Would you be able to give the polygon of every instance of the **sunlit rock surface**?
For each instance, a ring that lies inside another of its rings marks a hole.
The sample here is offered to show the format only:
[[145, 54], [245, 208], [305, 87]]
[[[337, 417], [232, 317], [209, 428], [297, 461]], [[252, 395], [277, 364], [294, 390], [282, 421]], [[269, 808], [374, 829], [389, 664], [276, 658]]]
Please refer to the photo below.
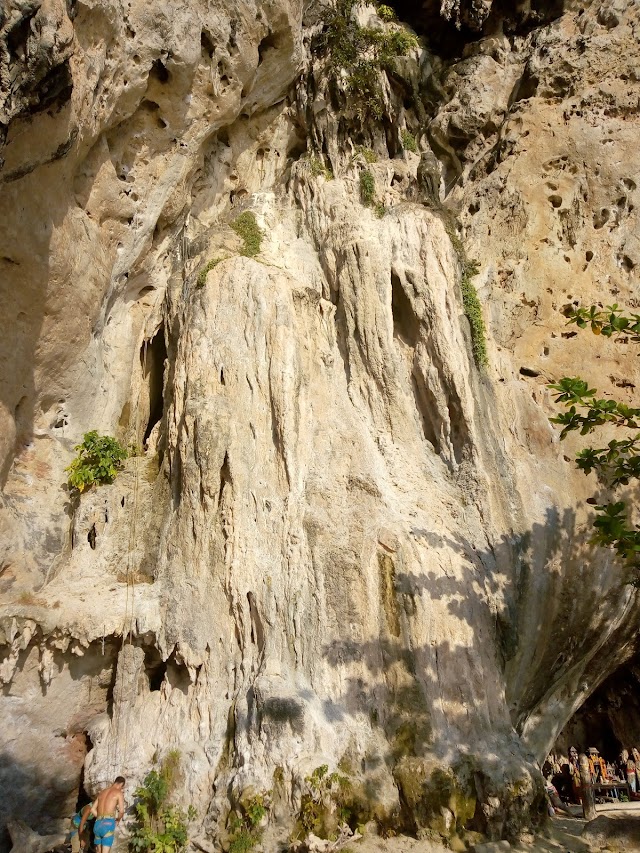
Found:
[[[0, 466], [4, 487], [0, 519], [2, 727], [0, 733], [1, 822], [20, 818], [42, 833], [56, 831], [73, 811], [81, 785], [91, 794], [119, 772], [136, 782], [171, 747], [182, 752], [182, 797], [199, 811], [194, 831], [215, 841], [232, 801], [248, 789], [272, 791], [282, 822], [298, 808], [302, 778], [320, 764], [343, 765], [361, 792], [361, 813], [410, 832], [462, 833], [464, 823], [492, 838], [515, 836], [537, 816], [541, 790], [536, 765], [572, 714], [603, 680], [634, 653], [637, 596], [609, 554], [590, 547], [585, 501], [596, 485], [575, 471], [571, 460], [580, 440], [561, 445], [548, 419], [554, 408], [546, 383], [577, 370], [602, 390], [632, 401], [637, 378], [635, 351], [571, 332], [560, 309], [577, 301], [635, 305], [638, 262], [638, 103], [640, 15], [634, 3], [608, 2], [500, 23], [490, 3], [442, 5], [467, 45], [442, 58], [436, 42], [412, 51], [380, 78], [384, 115], [363, 119], [352, 96], [311, 47], [323, 16], [319, 4], [276, 0], [203, 3], [13, 3], [1, 17], [0, 302], [5, 333], [0, 338]], [[92, 428], [145, 448], [113, 482], [73, 500], [63, 488], [74, 445]], [[477, 369], [462, 305], [460, 241], [481, 270], [475, 279], [488, 329], [489, 367]], [[231, 223], [244, 211], [252, 211], [264, 233], [259, 255], [247, 258]], [[375, 206], [360, 202], [360, 177], [365, 169], [374, 177]], [[361, 21], [381, 27], [373, 7], [363, 7]], [[418, 31], [433, 9], [406, 18]]]

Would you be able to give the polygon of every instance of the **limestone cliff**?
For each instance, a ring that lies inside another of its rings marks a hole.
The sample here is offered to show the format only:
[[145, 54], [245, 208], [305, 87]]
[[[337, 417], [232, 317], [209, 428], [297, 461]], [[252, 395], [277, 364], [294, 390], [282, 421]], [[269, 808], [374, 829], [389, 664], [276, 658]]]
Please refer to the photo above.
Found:
[[[360, 89], [333, 60], [326, 29], [331, 9], [315, 0], [177, 0], [169, 5], [113, 0], [9, 0], [0, 14], [0, 303], [2, 310], [0, 406], [0, 570], [1, 782], [10, 793], [0, 805], [0, 826], [11, 815], [51, 832], [73, 811], [80, 787], [91, 793], [119, 772], [138, 781], [168, 748], [182, 752], [183, 797], [199, 811], [193, 833], [217, 842], [230, 805], [246, 790], [271, 790], [281, 824], [298, 808], [302, 778], [321, 763], [345, 766], [361, 794], [359, 819], [375, 816], [409, 832], [462, 833], [464, 823], [492, 837], [515, 836], [536, 817], [541, 791], [536, 765], [575, 710], [634, 650], [637, 595], [609, 554], [588, 547], [590, 483], [570, 461], [578, 443], [558, 444], [546, 382], [579, 371], [599, 387], [632, 398], [638, 372], [635, 353], [567, 331], [561, 309], [578, 301], [637, 305], [640, 13], [634, 2], [502, 4], [488, 0], [394, 5], [402, 23], [383, 21], [371, 4], [352, 11], [368, 32], [404, 33], [409, 25], [422, 39], [375, 69]], [[72, 499], [64, 487], [74, 445], [92, 428], [143, 448], [113, 483]], [[460, 286], [465, 263], [472, 257], [487, 331], [488, 366], [477, 366]], [[246, 250], [236, 220], [250, 211], [263, 235], [258, 254]], [[443, 771], [459, 795], [442, 797]]]

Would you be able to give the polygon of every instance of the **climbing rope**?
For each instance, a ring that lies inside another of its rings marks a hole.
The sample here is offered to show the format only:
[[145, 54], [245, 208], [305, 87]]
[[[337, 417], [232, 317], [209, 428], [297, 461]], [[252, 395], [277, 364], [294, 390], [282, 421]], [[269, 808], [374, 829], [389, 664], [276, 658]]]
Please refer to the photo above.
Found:
[[[139, 458], [136, 454], [134, 458], [134, 478], [127, 553], [126, 572], [126, 591], [124, 615], [121, 636], [121, 643], [116, 665], [116, 684], [113, 690], [121, 699], [115, 703], [110, 735], [107, 750], [107, 765], [110, 769], [110, 777], [114, 776], [121, 772], [128, 753], [129, 735], [129, 713], [122, 707], [125, 694], [125, 681], [126, 677], [123, 652], [126, 644], [131, 648], [133, 644], [133, 635], [135, 620], [135, 594], [136, 580], [132, 557], [136, 542], [139, 495]], [[134, 703], [137, 696], [139, 673], [137, 666], [132, 668], [130, 686], [127, 696]], [[142, 380], [139, 385], [136, 404], [136, 416], [135, 433], [136, 443], [140, 438], [141, 423], [140, 418], [140, 404], [142, 385]], [[147, 360], [149, 340], [145, 335], [143, 342], [143, 354], [141, 380], [147, 373]], [[158, 291], [152, 315], [156, 314], [160, 295]]]

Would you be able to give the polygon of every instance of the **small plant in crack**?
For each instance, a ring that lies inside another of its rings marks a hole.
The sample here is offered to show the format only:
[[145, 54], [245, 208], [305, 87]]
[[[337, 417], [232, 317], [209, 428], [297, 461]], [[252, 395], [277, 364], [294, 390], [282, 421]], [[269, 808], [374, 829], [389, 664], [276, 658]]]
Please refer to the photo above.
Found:
[[364, 170], [360, 175], [359, 181], [360, 185], [360, 192], [362, 203], [367, 206], [372, 206], [375, 199], [375, 182], [373, 174], [368, 170]]
[[327, 180], [332, 180], [334, 177], [333, 171], [323, 163], [323, 161], [319, 156], [309, 157], [309, 165], [312, 177], [317, 177], [321, 175]]
[[405, 129], [401, 135], [402, 144], [404, 149], [413, 153], [417, 153], [417, 143], [414, 135]]
[[232, 835], [228, 853], [247, 853], [259, 843], [262, 837], [262, 828], [265, 818], [268, 814], [270, 806], [270, 791], [252, 796], [237, 809], [231, 812], [228, 821], [228, 827]]
[[477, 261], [473, 260], [465, 262], [461, 282], [461, 286], [464, 310], [470, 325], [473, 355], [478, 368], [485, 368], [488, 364], [488, 357], [486, 345], [486, 331], [480, 302], [477, 291], [471, 279], [479, 273], [479, 265]]
[[205, 286], [208, 272], [215, 268], [221, 261], [221, 258], [215, 258], [210, 260], [199, 270], [196, 284], [197, 288], [202, 288]]
[[250, 211], [245, 211], [231, 223], [231, 227], [241, 238], [244, 244], [240, 254], [246, 257], [256, 257], [260, 252], [263, 235], [262, 229], [258, 226], [256, 218], [254, 213]]
[[378, 157], [372, 149], [365, 146], [360, 145], [355, 148], [356, 156], [360, 155], [364, 159], [367, 164], [373, 164], [378, 162]]

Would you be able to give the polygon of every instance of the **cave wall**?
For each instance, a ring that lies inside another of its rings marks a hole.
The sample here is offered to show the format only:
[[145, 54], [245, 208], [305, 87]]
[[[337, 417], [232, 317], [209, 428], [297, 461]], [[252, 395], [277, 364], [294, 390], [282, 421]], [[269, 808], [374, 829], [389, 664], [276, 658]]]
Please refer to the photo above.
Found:
[[[177, 746], [184, 760], [183, 797], [199, 810], [196, 831], [216, 839], [233, 798], [283, 779], [283, 813], [299, 806], [301, 779], [316, 766], [344, 762], [369, 793], [367, 809], [409, 831], [459, 832], [462, 817], [429, 797], [443, 769], [453, 774], [487, 837], [518, 836], [542, 793], [536, 766], [579, 706], [633, 651], [638, 596], [610, 554], [590, 547], [587, 498], [595, 486], [572, 468], [577, 441], [558, 442], [548, 381], [579, 369], [597, 386], [632, 401], [638, 369], [633, 351], [567, 331], [561, 309], [566, 303], [637, 299], [637, 154], [638, 9], [622, 0], [551, 10], [517, 24], [494, 4], [444, 4], [443, 13], [465, 44], [416, 48], [379, 77], [382, 113], [363, 118], [357, 99], [312, 48], [323, 17], [318, 4], [282, 0], [205, 4], [190, 0], [160, 8], [103, 2], [9, 5], [2, 18], [1, 298], [4, 322], [0, 400], [3, 490], [0, 535], [3, 711], [30, 699], [30, 714], [18, 713], [3, 779], [21, 773], [38, 780], [26, 805], [10, 801], [1, 817], [20, 816], [47, 832], [71, 812], [81, 779], [90, 794], [118, 773], [139, 781], [163, 752]], [[72, 501], [62, 487], [75, 443], [92, 428], [144, 447], [113, 483]], [[478, 371], [462, 306], [460, 240], [481, 271], [476, 279], [488, 331], [489, 367]], [[258, 257], [247, 257], [231, 223], [249, 209], [264, 233]], [[57, 744], [46, 767], [60, 779], [57, 796], [48, 801], [49, 777], [41, 774], [40, 741]], [[378, 209], [362, 205], [359, 176], [372, 175]], [[90, 753], [64, 751], [77, 730], [89, 733]], [[371, 5], [357, 11], [363, 25], [383, 26]], [[403, 131], [416, 138], [416, 152], [403, 145]], [[419, 31], [431, 12], [409, 19]]]

